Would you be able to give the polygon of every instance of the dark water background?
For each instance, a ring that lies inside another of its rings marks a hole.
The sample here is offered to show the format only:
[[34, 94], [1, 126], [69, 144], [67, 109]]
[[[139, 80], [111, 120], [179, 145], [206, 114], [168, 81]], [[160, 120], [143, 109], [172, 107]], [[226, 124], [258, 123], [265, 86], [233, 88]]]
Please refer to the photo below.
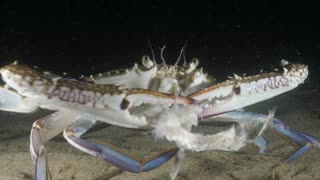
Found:
[[66, 0], [62, 2], [1, 1], [0, 6], [0, 66], [4, 65], [16, 60], [29, 65], [36, 65], [44, 69], [58, 73], [67, 72], [72, 76], [93, 74], [117, 68], [131, 67], [134, 62], [140, 62], [141, 56], [147, 54], [152, 56], [147, 41], [148, 34], [156, 53], [156, 57], [160, 63], [159, 53], [162, 46], [167, 45], [165, 56], [168, 62], [174, 63], [182, 46], [187, 40], [187, 58], [198, 57], [201, 61], [201, 66], [219, 79], [224, 80], [226, 76], [235, 73], [256, 74], [262, 69], [270, 70], [278, 67], [281, 59], [308, 64], [311, 72], [309, 81], [309, 85], [318, 86], [320, 68], [318, 60], [320, 56], [319, 13], [316, 5], [311, 3], [297, 2], [284, 3], [265, 1], [253, 2], [231, 1], [227, 3], [222, 1], [212, 1], [188, 3], [183, 1], [166, 3], [162, 1], [125, 1], [121, 2], [97, 1], [84, 3], [77, 1]]

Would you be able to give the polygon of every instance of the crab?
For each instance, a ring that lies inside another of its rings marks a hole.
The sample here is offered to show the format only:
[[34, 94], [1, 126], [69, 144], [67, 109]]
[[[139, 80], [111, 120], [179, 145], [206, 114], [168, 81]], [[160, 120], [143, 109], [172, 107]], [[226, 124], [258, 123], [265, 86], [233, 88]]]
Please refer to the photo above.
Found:
[[[199, 62], [198, 58], [193, 58], [189, 64], [186, 63], [184, 47], [183, 47], [177, 60], [173, 65], [168, 65], [162, 56], [165, 45], [161, 50], [161, 54], [162, 64], [157, 64], [155, 60], [151, 60], [149, 56], [143, 56], [141, 65], [136, 64], [130, 69], [116, 70], [98, 74], [94, 76], [87, 77], [87, 80], [92, 81], [97, 84], [112, 84], [123, 85], [127, 88], [141, 88], [191, 97], [202, 104], [203, 110], [197, 117], [203, 121], [222, 121], [235, 122], [240, 124], [240, 126], [247, 126], [251, 128], [253, 132], [258, 125], [263, 127], [252, 142], [260, 148], [259, 153], [264, 154], [266, 147], [266, 142], [261, 136], [266, 127], [266, 123], [270, 120], [269, 124], [287, 140], [293, 140], [293, 143], [303, 147], [306, 145], [317, 144], [317, 140], [310, 135], [299, 133], [295, 130], [291, 129], [280, 120], [273, 117], [274, 110], [267, 115], [245, 112], [238, 109], [273, 97], [280, 94], [291, 90], [304, 82], [308, 75], [308, 67], [301, 64], [291, 64], [285, 60], [281, 60], [282, 72], [277, 69], [273, 72], [269, 73], [262, 73], [254, 76], [242, 77], [236, 74], [228, 80], [218, 84], [214, 78], [203, 71], [203, 68], [198, 68]], [[184, 61], [182, 65], [178, 65], [183, 54]], [[301, 155], [306, 151], [298, 150]], [[140, 83], [136, 83], [139, 79], [143, 79]], [[196, 152], [202, 149], [194, 148]], [[290, 157], [285, 162], [289, 162]]]
[[[283, 72], [274, 72], [245, 77], [238, 76], [221, 83], [215, 83], [214, 79], [198, 67], [199, 62], [197, 59], [187, 64], [178, 65], [179, 60], [173, 65], [167, 65], [163, 59], [163, 64], [159, 64], [144, 55], [141, 66], [136, 64], [133, 68], [120, 71], [115, 71], [92, 76], [86, 80], [67, 79], [48, 72], [43, 72], [15, 62], [1, 68], [0, 72], [6, 85], [0, 89], [0, 110], [24, 113], [31, 113], [40, 108], [56, 111], [53, 114], [35, 121], [31, 130], [30, 139], [30, 150], [35, 168], [35, 179], [51, 179], [48, 167], [44, 143], [63, 131], [63, 135], [70, 144], [82, 151], [98, 157], [123, 170], [134, 172], [149, 171], [162, 165], [177, 154], [177, 159], [171, 173], [172, 180], [177, 175], [182, 156], [184, 150], [200, 151], [213, 150], [237, 151], [248, 143], [255, 143], [260, 149], [263, 154], [266, 144], [262, 136], [265, 129], [270, 126], [290, 139], [303, 147], [298, 151], [298, 156], [312, 145], [317, 144], [316, 140], [307, 134], [289, 129], [279, 120], [273, 117], [274, 111], [264, 115], [240, 111], [238, 109], [270, 98], [295, 88], [307, 78], [308, 72], [307, 66], [300, 64], [283, 64]], [[177, 147], [172, 148], [146, 159], [139, 159], [112, 146], [108, 147], [100, 144], [94, 144], [79, 137], [98, 121], [127, 128], [140, 129], [153, 132], [157, 138], [165, 138], [176, 143]], [[197, 125], [198, 121], [215, 121], [217, 117], [224, 118], [228, 121], [232, 121], [238, 124], [225, 131], [209, 135], [196, 134], [191, 132], [193, 126]], [[288, 159], [290, 160], [296, 158], [297, 153]]]

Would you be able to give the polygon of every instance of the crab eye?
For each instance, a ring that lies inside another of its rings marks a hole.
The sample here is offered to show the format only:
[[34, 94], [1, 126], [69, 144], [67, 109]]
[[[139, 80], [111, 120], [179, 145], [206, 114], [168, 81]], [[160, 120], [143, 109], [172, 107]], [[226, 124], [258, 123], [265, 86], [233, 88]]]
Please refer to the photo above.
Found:
[[153, 67], [154, 63], [152, 61], [149, 56], [145, 55], [142, 57], [142, 64], [145, 68], [149, 69], [149, 68]]
[[193, 58], [191, 61], [191, 62], [196, 68], [199, 64], [199, 59], [197, 58]]

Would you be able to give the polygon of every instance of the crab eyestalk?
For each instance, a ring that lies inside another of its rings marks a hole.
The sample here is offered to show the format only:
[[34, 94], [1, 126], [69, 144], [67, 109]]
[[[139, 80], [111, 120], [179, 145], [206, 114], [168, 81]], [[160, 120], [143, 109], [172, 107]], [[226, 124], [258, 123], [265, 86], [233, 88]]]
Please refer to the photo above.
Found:
[[189, 96], [203, 104], [204, 111], [198, 116], [202, 117], [206, 117], [215, 115], [234, 110], [259, 102], [273, 97], [293, 89], [297, 87], [300, 84], [304, 82], [308, 75], [308, 66], [301, 64], [287, 64], [283, 66], [283, 72], [278, 72], [264, 73], [252, 76], [243, 77], [236, 75], [231, 79], [221, 83], [216, 84], [195, 93]]

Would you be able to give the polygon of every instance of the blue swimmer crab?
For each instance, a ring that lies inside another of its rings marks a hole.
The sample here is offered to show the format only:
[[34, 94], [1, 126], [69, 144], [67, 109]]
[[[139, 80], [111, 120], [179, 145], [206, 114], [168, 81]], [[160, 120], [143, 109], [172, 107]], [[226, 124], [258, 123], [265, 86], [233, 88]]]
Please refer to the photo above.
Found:
[[[260, 148], [260, 153], [264, 152], [266, 145], [262, 135], [266, 128], [271, 127], [301, 147], [298, 151], [289, 157], [285, 162], [292, 160], [314, 146], [319, 147], [318, 141], [313, 137], [305, 133], [288, 128], [282, 121], [273, 117], [274, 110], [267, 115], [245, 112], [238, 109], [270, 98], [293, 89], [305, 81], [308, 75], [308, 69], [306, 65], [300, 64], [291, 64], [282, 60], [283, 71], [279, 71], [244, 77], [236, 75], [232, 78], [220, 83], [216, 83], [214, 78], [203, 72], [202, 68], [198, 68], [199, 62], [196, 58], [189, 63], [178, 64], [179, 60], [173, 65], [167, 65], [163, 59], [163, 64], [158, 64], [147, 56], [143, 56], [141, 65], [135, 64], [133, 68], [108, 72], [89, 77], [84, 80], [69, 79], [47, 72], [43, 72], [15, 62], [1, 68], [0, 72], [5, 85], [0, 88], [0, 109], [6, 111], [30, 113], [40, 108], [56, 111], [53, 114], [35, 121], [31, 130], [30, 139], [30, 151], [34, 163], [35, 179], [51, 179], [47, 161], [44, 143], [62, 132], [66, 140], [72, 145], [82, 151], [92, 155], [97, 156], [120, 169], [136, 173], [151, 170], [160, 166], [173, 157], [178, 157], [170, 175], [173, 180], [177, 175], [184, 150], [200, 151], [211, 150], [237, 151], [249, 143], [253, 143]], [[114, 147], [109, 147], [99, 144], [94, 144], [79, 137], [87, 131], [98, 121], [122, 127], [152, 131], [157, 138], [164, 138], [175, 143], [177, 147], [161, 152], [157, 155], [146, 159], [139, 159]], [[215, 134], [207, 135], [191, 133], [192, 126], [197, 126], [198, 121], [215, 121], [217, 117], [237, 123], [229, 129]]]

